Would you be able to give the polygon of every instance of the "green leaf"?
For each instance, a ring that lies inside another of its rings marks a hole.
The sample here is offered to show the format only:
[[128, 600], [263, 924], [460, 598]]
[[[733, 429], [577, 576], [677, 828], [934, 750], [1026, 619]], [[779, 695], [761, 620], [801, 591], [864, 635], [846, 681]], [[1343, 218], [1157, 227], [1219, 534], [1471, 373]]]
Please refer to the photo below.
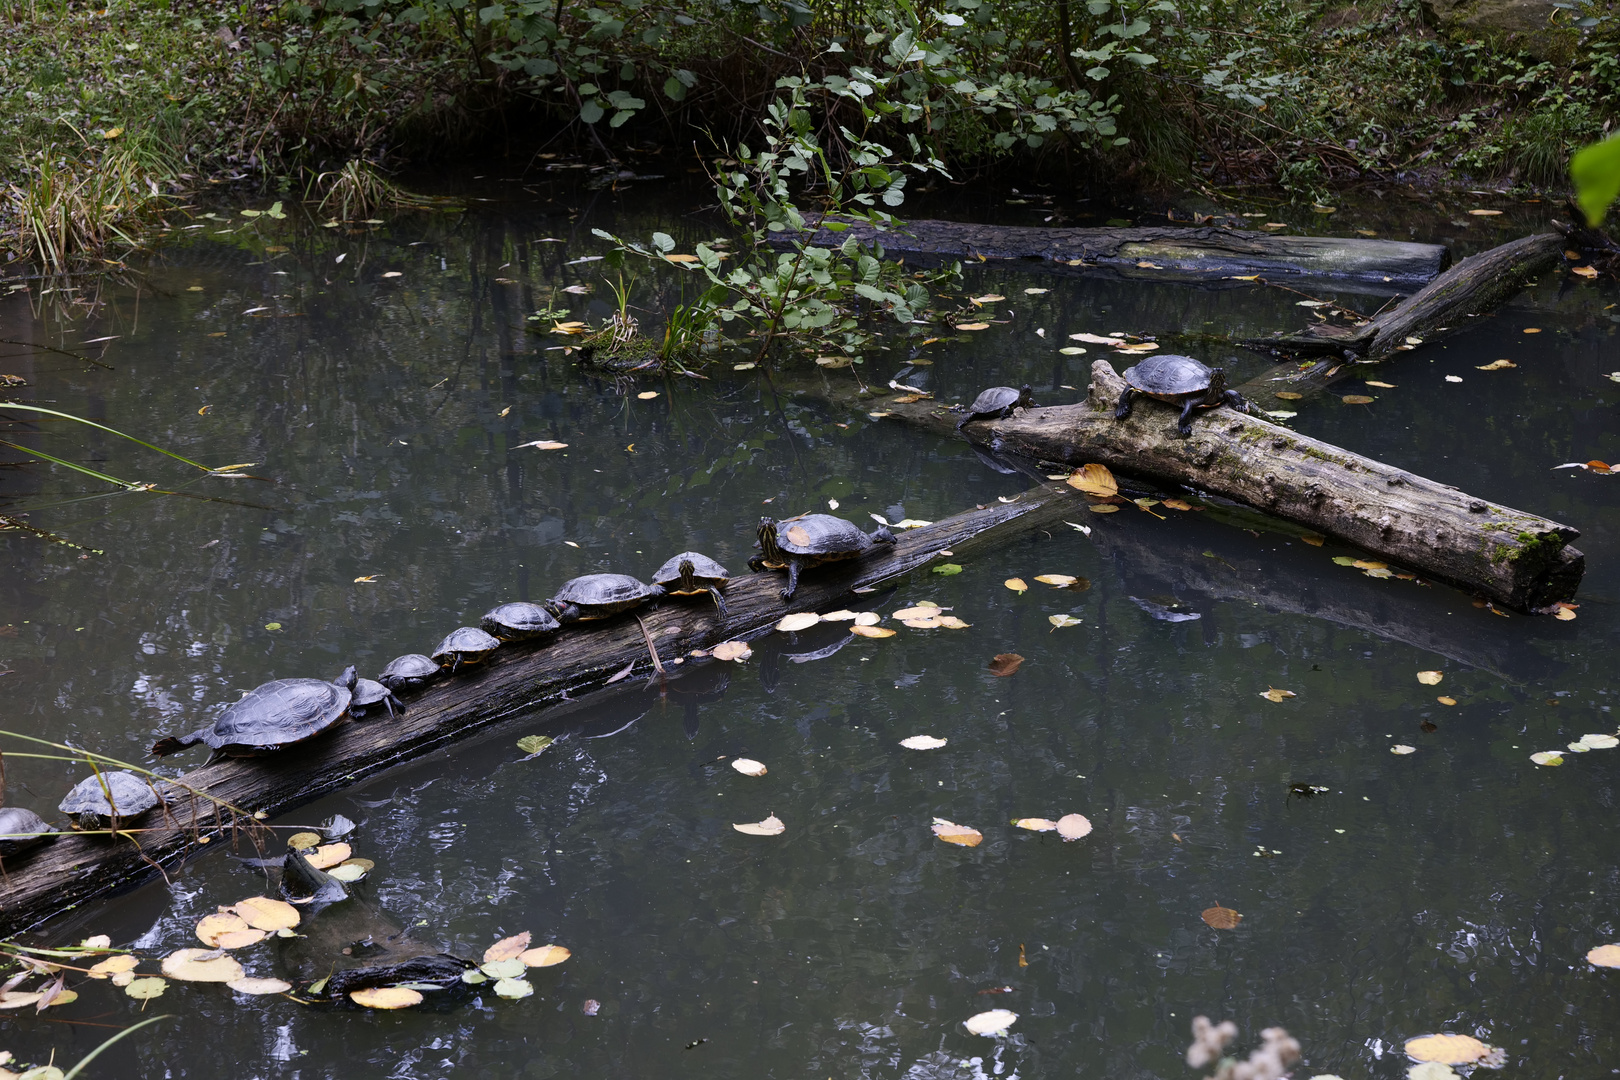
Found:
[[157, 977], [146, 977], [133, 980], [125, 988], [125, 993], [130, 997], [137, 1000], [149, 1000], [160, 996], [166, 991], [168, 983], [165, 979]]
[[953, 576], [961, 573], [963, 569], [959, 564], [951, 563], [945, 563], [931, 567], [931, 572], [937, 574], [944, 576]]
[[540, 735], [531, 735], [518, 740], [517, 747], [526, 754], [537, 755], [553, 744], [554, 738], [550, 736]]
[[1587, 147], [1575, 154], [1571, 162], [1571, 175], [1577, 191], [1577, 201], [1587, 217], [1589, 226], [1596, 227], [1603, 221], [1608, 208], [1620, 195], [1620, 134], [1601, 142]]
[[687, 86], [677, 78], [671, 75], [663, 85], [663, 90], [667, 97], [675, 101], [683, 101], [687, 94]]
[[533, 994], [533, 986], [526, 979], [518, 978], [503, 978], [498, 981], [493, 989], [496, 995], [504, 999], [515, 1000], [525, 998]]
[[587, 124], [594, 124], [605, 115], [605, 109], [595, 99], [586, 101], [582, 104], [579, 116], [580, 120]]
[[495, 20], [503, 18], [505, 13], [503, 4], [495, 3], [479, 9], [478, 15], [481, 24], [487, 25]]

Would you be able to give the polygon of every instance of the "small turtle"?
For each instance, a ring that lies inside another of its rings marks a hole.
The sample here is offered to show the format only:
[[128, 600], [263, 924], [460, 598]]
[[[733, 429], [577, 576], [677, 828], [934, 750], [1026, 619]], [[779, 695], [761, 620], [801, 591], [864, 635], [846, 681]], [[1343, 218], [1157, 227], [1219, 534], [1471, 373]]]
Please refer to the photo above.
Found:
[[476, 627], [460, 627], [446, 636], [432, 655], [432, 660], [454, 673], [463, 665], [480, 662], [501, 645], [499, 639]]
[[996, 419], [1011, 415], [1015, 409], [1036, 407], [1030, 398], [1031, 388], [1026, 382], [1020, 390], [1005, 386], [991, 387], [981, 392], [971, 405], [967, 407], [967, 414], [956, 426], [958, 431], [970, 422], [982, 419]]
[[729, 579], [729, 571], [711, 558], [698, 552], [685, 551], [666, 561], [653, 576], [653, 582], [664, 589], [666, 594], [683, 596], [708, 594], [713, 597], [720, 619], [726, 618], [726, 609], [722, 593]]
[[761, 518], [758, 530], [760, 553], [749, 561], [750, 569], [787, 569], [789, 577], [788, 585], [780, 594], [784, 601], [791, 600], [796, 591], [801, 570], [831, 562], [856, 558], [879, 544], [893, 545], [896, 539], [887, 527], [880, 526], [869, 535], [847, 520], [824, 514], [813, 513], [779, 522], [769, 517]]
[[391, 720], [404, 711], [404, 706], [394, 695], [389, 687], [378, 681], [361, 678], [356, 681], [352, 694], [350, 705], [350, 716], [355, 719], [362, 719], [372, 711], [374, 706], [380, 705], [385, 708]]
[[560, 623], [604, 619], [637, 606], [648, 600], [664, 595], [665, 591], [661, 585], [649, 585], [627, 575], [603, 573], [582, 576], [569, 580], [544, 606]]
[[1227, 389], [1223, 368], [1211, 368], [1188, 356], [1168, 354], [1149, 357], [1123, 373], [1127, 386], [1119, 398], [1115, 412], [1115, 419], [1124, 419], [1130, 415], [1134, 396], [1140, 394], [1181, 407], [1178, 429], [1183, 438], [1191, 435], [1191, 419], [1195, 409], [1215, 407], [1224, 403], [1241, 412], [1252, 412], [1251, 404], [1235, 391]]
[[536, 604], [525, 602], [512, 602], [498, 606], [484, 615], [481, 621], [481, 629], [503, 641], [517, 641], [537, 638], [558, 631], [561, 624], [544, 608]]
[[70, 816], [76, 829], [90, 830], [115, 829], [163, 801], [156, 791], [152, 782], [131, 772], [121, 770], [103, 772], [80, 781], [61, 801], [59, 809]]
[[258, 686], [222, 712], [213, 723], [183, 737], [167, 737], [155, 743], [150, 752], [161, 757], [203, 741], [214, 750], [213, 758], [259, 756], [315, 736], [347, 716], [358, 677], [352, 665], [332, 682], [306, 678], [280, 679]]
[[0, 859], [20, 854], [36, 846], [54, 838], [57, 834], [49, 824], [32, 811], [18, 807], [0, 808]]
[[406, 654], [392, 660], [378, 677], [377, 681], [391, 690], [420, 686], [438, 677], [442, 670], [438, 664], [430, 658], [421, 654]]

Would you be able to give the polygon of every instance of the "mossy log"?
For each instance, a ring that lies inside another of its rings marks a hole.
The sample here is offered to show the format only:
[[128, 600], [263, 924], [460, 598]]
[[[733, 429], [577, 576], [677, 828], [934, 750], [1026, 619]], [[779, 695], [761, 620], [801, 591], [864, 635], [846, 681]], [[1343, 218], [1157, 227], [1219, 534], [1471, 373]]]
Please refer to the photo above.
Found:
[[[1584, 555], [1567, 545], [1580, 534], [1569, 526], [1465, 494], [1459, 490], [1224, 407], [1198, 413], [1190, 438], [1177, 435], [1178, 409], [1149, 399], [1138, 401], [1130, 418], [1115, 421], [1113, 411], [1125, 384], [1106, 359], [1093, 362], [1088, 399], [1080, 404], [1032, 409], [1008, 419], [975, 422], [963, 429], [971, 440], [1020, 456], [1072, 465], [1096, 462], [1120, 472], [1230, 499], [1356, 547], [1429, 580], [1446, 583], [1513, 610], [1534, 614], [1573, 596], [1584, 572]], [[931, 402], [883, 404], [883, 414], [941, 431], [951, 431], [960, 415]]]
[[[573, 624], [550, 644], [521, 643], [504, 646], [489, 659], [420, 690], [399, 692], [407, 710], [397, 718], [342, 722], [319, 737], [276, 754], [204, 764], [176, 781], [213, 799], [187, 794], [124, 823], [128, 837], [70, 834], [6, 860], [0, 868], [0, 937], [8, 936], [88, 902], [127, 890], [199, 853], [229, 847], [247, 855], [278, 854], [286, 849], [250, 816], [271, 818], [470, 736], [511, 715], [554, 703], [652, 670], [647, 641], [634, 617]], [[728, 615], [722, 622], [708, 598], [669, 599], [639, 612], [665, 666], [675, 676], [695, 666], [724, 662], [688, 656], [692, 651], [765, 633], [789, 611], [828, 610], [848, 603], [850, 590], [875, 584], [925, 566], [944, 548], [958, 557], [1011, 532], [1039, 527], [1074, 509], [1072, 490], [1037, 490], [1011, 503], [973, 510], [900, 535], [892, 549], [883, 545], [861, 558], [806, 571], [791, 605], [780, 600], [785, 574], [769, 572], [733, 578], [726, 592]]]
[[1217, 227], [1156, 226], [1105, 228], [1044, 228], [990, 225], [913, 219], [892, 230], [879, 231], [861, 222], [847, 223], [844, 232], [820, 231], [813, 242], [834, 247], [852, 236], [868, 243], [881, 243], [887, 254], [949, 258], [1024, 259], [1108, 267], [1128, 276], [1171, 279], [1248, 277], [1320, 279], [1377, 286], [1380, 292], [1416, 288], [1430, 282], [1449, 265], [1449, 250], [1441, 245], [1375, 239], [1291, 236]]
[[1246, 345], [1298, 355], [1331, 357], [1257, 378], [1238, 388], [1239, 392], [1264, 409], [1279, 408], [1276, 392], [1283, 391], [1308, 396], [1370, 363], [1386, 361], [1403, 352], [1422, 348], [1407, 341], [1413, 337], [1426, 344], [1467, 328], [1473, 318], [1497, 306], [1519, 292], [1529, 280], [1555, 264], [1567, 244], [1565, 238], [1554, 231], [1524, 237], [1463, 259], [1408, 299], [1357, 328], [1325, 323], [1299, 333], [1249, 341]]

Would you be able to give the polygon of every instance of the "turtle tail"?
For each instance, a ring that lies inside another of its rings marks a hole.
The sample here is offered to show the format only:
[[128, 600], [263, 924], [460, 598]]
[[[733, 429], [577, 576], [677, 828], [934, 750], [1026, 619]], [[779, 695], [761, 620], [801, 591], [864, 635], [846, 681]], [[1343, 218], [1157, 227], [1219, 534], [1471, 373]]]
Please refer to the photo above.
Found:
[[203, 741], [204, 736], [212, 727], [200, 729], [182, 737], [169, 736], [161, 739], [152, 745], [148, 752], [154, 756], [162, 757], [182, 750]]

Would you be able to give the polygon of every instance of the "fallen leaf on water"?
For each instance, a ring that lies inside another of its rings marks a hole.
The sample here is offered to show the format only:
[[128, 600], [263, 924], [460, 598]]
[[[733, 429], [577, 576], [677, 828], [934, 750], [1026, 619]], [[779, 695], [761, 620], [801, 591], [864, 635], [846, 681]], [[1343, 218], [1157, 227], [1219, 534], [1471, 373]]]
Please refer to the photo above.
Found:
[[752, 650], [745, 642], [737, 641], [726, 641], [715, 646], [709, 651], [712, 657], [719, 660], [740, 662], [752, 656]]
[[658, 391], [644, 391], [637, 394], [637, 398], [640, 400], [649, 400], [654, 399], [660, 396]]
[[498, 961], [488, 961], [480, 965], [479, 970], [490, 978], [498, 979], [517, 978], [526, 973], [526, 966], [515, 955]]
[[1091, 535], [1092, 530], [1090, 526], [1080, 524], [1064, 520], [1064, 523], [1076, 531], [1087, 536]]
[[1059, 353], [1063, 355], [1084, 355], [1088, 350], [1077, 346], [1069, 346], [1058, 349]]
[[1370, 404], [1375, 400], [1373, 397], [1365, 395], [1344, 395], [1341, 399], [1344, 404]]
[[761, 762], [746, 758], [736, 758], [730, 763], [732, 768], [745, 775], [755, 777], [765, 775], [768, 771], [767, 767]]
[[859, 616], [856, 612], [846, 609], [841, 609], [834, 611], [825, 613], [820, 616], [821, 621], [831, 622], [848, 621], [854, 620]]
[[1027, 583], [1020, 578], [1015, 577], [1004, 580], [1005, 587], [1020, 594], [1028, 591], [1029, 587]]
[[353, 583], [375, 583], [378, 579], [378, 575], [363, 575], [355, 578]]
[[1045, 288], [1031, 287], [1023, 290], [1026, 295], [1041, 295], [1047, 293], [1049, 290]]
[[494, 963], [514, 958], [529, 948], [531, 939], [531, 932], [526, 931], [500, 940], [487, 947], [482, 958], [484, 963]]
[[982, 305], [986, 303], [992, 303], [1004, 301], [1005, 297], [999, 294], [991, 293], [976, 297], [969, 298], [971, 303], [978, 305]]
[[1189, 503], [1180, 499], [1173, 498], [1164, 500], [1161, 505], [1169, 509], [1180, 511], [1189, 511], [1193, 510], [1193, 506]]
[[231, 957], [219, 954], [217, 950], [199, 949], [181, 949], [163, 958], [161, 968], [163, 974], [174, 980], [196, 982], [229, 982], [244, 977], [245, 973], [241, 965]]
[[1243, 916], [1235, 910], [1219, 905], [1203, 910], [1201, 917], [1206, 924], [1215, 929], [1222, 930], [1234, 929], [1241, 921]]
[[1390, 753], [1400, 756], [1411, 754], [1416, 752], [1416, 748], [1406, 744], [1396, 744], [1390, 748]]
[[519, 955], [519, 959], [529, 968], [540, 968], [558, 965], [567, 960], [571, 955], [571, 950], [555, 944], [547, 944], [527, 951]]
[[1571, 268], [1571, 272], [1576, 275], [1586, 278], [1597, 278], [1600, 272], [1594, 267], [1589, 265]]
[[1297, 696], [1294, 692], [1287, 690], [1274, 688], [1270, 688], [1266, 691], [1261, 693], [1260, 696], [1274, 702], [1280, 702], [1288, 698], [1293, 698]]
[[1013, 825], [1027, 830], [1041, 832], [1054, 831], [1058, 830], [1058, 823], [1049, 819], [1041, 818], [1022, 818], [1012, 821]]
[[1571, 606], [1559, 605], [1554, 615], [1555, 619], [1562, 621], [1574, 621], [1577, 617], [1576, 613]]
[[908, 627], [914, 629], [932, 629], [940, 627], [940, 622], [938, 616], [928, 616], [900, 620]]
[[1449, 706], [1455, 706], [1457, 703], [1456, 699], [1446, 695], [1441, 695], [1436, 698], [1438, 703]]
[[1387, 569], [1387, 564], [1380, 561], [1355, 559], [1348, 564], [1365, 571]]
[[938, 627], [950, 629], [966, 629], [972, 625], [957, 617], [948, 615], [938, 616], [935, 621]]
[[357, 1004], [367, 1008], [382, 1010], [391, 1010], [407, 1008], [422, 1003], [423, 997], [419, 991], [402, 987], [376, 987], [349, 992], [349, 998]]
[[195, 929], [196, 936], [203, 944], [216, 949], [234, 949], [256, 944], [268, 936], [269, 932], [251, 927], [235, 913], [222, 912], [206, 916], [200, 920]]
[[307, 857], [311, 866], [318, 870], [324, 870], [337, 865], [349, 859], [353, 853], [350, 845], [346, 843], [336, 843], [320, 846]]
[[997, 1036], [1005, 1033], [1018, 1018], [1018, 1014], [1009, 1010], [997, 1009], [979, 1013], [964, 1021], [964, 1027], [972, 1034], [984, 1036]]
[[1539, 328], [1525, 328], [1522, 332], [1526, 334], [1537, 334], [1543, 331]]
[[1386, 382], [1371, 380], [1367, 380], [1363, 382], [1365, 386], [1387, 389], [1391, 389], [1396, 388], [1395, 384], [1390, 384]]
[[1071, 813], [1060, 818], [1057, 823], [1057, 830], [1062, 838], [1066, 841], [1077, 840], [1089, 834], [1092, 830], [1092, 826], [1088, 819], [1082, 815], [1075, 813]]
[[1531, 761], [1539, 766], [1553, 767], [1562, 765], [1564, 761], [1562, 754], [1557, 751], [1544, 751], [1530, 754]]
[[336, 880], [346, 883], [351, 883], [361, 880], [369, 873], [369, 869], [359, 862], [350, 860], [330, 869], [327, 873]]
[[972, 323], [958, 323], [954, 329], [966, 331], [981, 331], [989, 328], [990, 323], [980, 322]]
[[1068, 335], [1070, 339], [1089, 343], [1097, 344], [1114, 345], [1118, 343], [1118, 339], [1089, 333], [1077, 333]]
[[772, 813], [765, 819], [757, 823], [733, 824], [734, 830], [748, 835], [767, 836], [779, 835], [785, 831], [785, 824]]
[[882, 627], [857, 623], [850, 628], [851, 634], [867, 638], [878, 639], [894, 636], [897, 632], [893, 629]]
[[567, 335], [581, 335], [587, 332], [588, 328], [585, 322], [571, 321], [569, 322], [555, 322], [550, 330], [551, 333]]
[[1018, 671], [1025, 658], [1015, 653], [1003, 653], [995, 656], [988, 666], [991, 673], [997, 677], [1009, 677]]
[[1589, 950], [1586, 955], [1587, 961], [1595, 966], [1606, 967], [1620, 967], [1620, 945], [1614, 944], [1605, 944]]
[[127, 996], [136, 1000], [151, 1000], [160, 996], [166, 991], [168, 983], [165, 979], [153, 976], [149, 976], [132, 980], [124, 989]]
[[94, 965], [89, 970], [92, 978], [104, 978], [122, 972], [133, 971], [138, 964], [138, 959], [131, 955], [124, 954], [106, 958]]
[[1326, 538], [1320, 534], [1307, 533], [1300, 536], [1301, 541], [1310, 546], [1319, 547], [1323, 546]]
[[1476, 370], [1490, 371], [1514, 368], [1518, 365], [1505, 358], [1496, 360], [1486, 365], [1478, 366]]
[[935, 835], [944, 842], [960, 846], [971, 847], [977, 846], [983, 841], [982, 833], [972, 827], [955, 824], [945, 819], [936, 817], [931, 827]]
[[1153, 351], [1159, 349], [1160, 345], [1156, 342], [1139, 342], [1135, 343], [1115, 342], [1115, 350], [1131, 353]]
[[1450, 375], [1446, 375], [1443, 380], [1449, 383], [1460, 383], [1464, 380], [1460, 376]]
[[1083, 620], [1067, 614], [1056, 614], [1048, 617], [1048, 620], [1054, 628], [1064, 628], [1081, 624]]
[[518, 1000], [531, 996], [534, 992], [533, 986], [525, 978], [500, 978], [494, 985], [493, 990], [497, 996], [507, 1000]]
[[948, 740], [930, 735], [915, 735], [900, 741], [900, 745], [908, 749], [919, 750], [928, 750], [942, 748], [947, 745]]
[[300, 851], [311, 850], [318, 846], [323, 838], [318, 832], [302, 831], [288, 837], [287, 846], [291, 849]]
[[863, 612], [857, 613], [853, 621], [856, 626], [875, 626], [881, 621], [881, 617], [875, 612]]
[[297, 927], [302, 920], [298, 910], [284, 901], [263, 897], [251, 897], [232, 906], [230, 910], [243, 919], [249, 926], [266, 931], [276, 931]]
[[1504, 211], [1489, 209], [1473, 209], [1466, 212], [1474, 216], [1496, 216], [1501, 215]]
[[1610, 749], [1620, 745], [1620, 739], [1614, 735], [1605, 733], [1584, 734], [1579, 742], [1588, 749]]
[[1162, 269], [1162, 267], [1150, 261], [1142, 260], [1135, 265], [1139, 268]]
[[292, 984], [280, 979], [265, 977], [247, 977], [229, 982], [226, 986], [239, 993], [256, 996], [286, 993], [292, 989]]
[[1404, 1046], [1405, 1053], [1414, 1060], [1420, 1062], [1434, 1062], [1447, 1065], [1466, 1065], [1478, 1062], [1490, 1054], [1492, 1048], [1475, 1038], [1465, 1035], [1435, 1034], [1408, 1039]]
[[1417, 672], [1417, 678], [1419, 682], [1425, 685], [1438, 685], [1443, 679], [1443, 673], [1436, 670], [1426, 670]]
[[1088, 507], [1090, 512], [1101, 514], [1109, 514], [1118, 512], [1119, 508], [1117, 505], [1107, 504], [1093, 504]]
[[776, 630], [784, 632], [794, 632], [805, 629], [816, 624], [821, 621], [821, 616], [813, 612], [801, 612], [787, 615], [776, 624]]
[[517, 748], [532, 757], [542, 752], [551, 746], [555, 740], [553, 736], [537, 735], [530, 735], [519, 739], [516, 744]]
[[936, 616], [945, 609], [930, 603], [923, 603], [915, 606], [900, 609], [892, 613], [893, 617], [899, 619], [927, 618]]
[[1278, 391], [1273, 395], [1282, 400], [1299, 400], [1303, 399], [1304, 395], [1300, 393], [1291, 391]]
[[815, 361], [819, 366], [830, 369], [839, 369], [851, 366], [852, 361], [849, 357], [835, 356], [826, 356], [822, 357], [817, 357]]
[[1087, 494], [1103, 497], [1111, 497], [1118, 494], [1118, 485], [1112, 473], [1106, 466], [1096, 463], [1087, 463], [1066, 479], [1068, 485]]
[[1034, 579], [1044, 585], [1053, 585], [1061, 589], [1074, 584], [1080, 579], [1071, 574], [1042, 574]]
[[953, 576], [962, 572], [962, 568], [959, 564], [951, 563], [942, 563], [931, 568], [931, 572], [945, 576]]
[[514, 449], [519, 448], [534, 447], [543, 450], [557, 450], [567, 448], [569, 444], [562, 442], [547, 440], [538, 440], [519, 444]]
[[37, 1004], [43, 997], [43, 991], [32, 991], [26, 992], [8, 991], [0, 994], [0, 1010], [19, 1008]]

